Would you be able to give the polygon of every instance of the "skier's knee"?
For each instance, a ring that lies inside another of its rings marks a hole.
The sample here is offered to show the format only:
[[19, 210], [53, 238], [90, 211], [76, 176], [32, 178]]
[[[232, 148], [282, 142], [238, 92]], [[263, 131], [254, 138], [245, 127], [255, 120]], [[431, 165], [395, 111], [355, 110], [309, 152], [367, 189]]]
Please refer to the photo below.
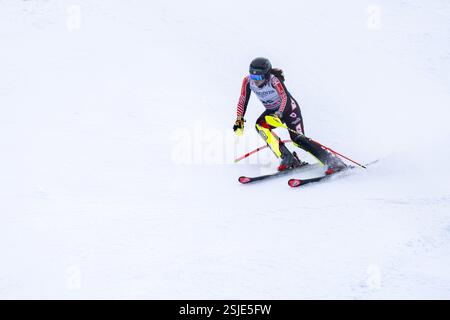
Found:
[[271, 127], [265, 120], [261, 119], [262, 120], [258, 120], [256, 123], [256, 125], [260, 125], [259, 126], [267, 129], [271, 129]]

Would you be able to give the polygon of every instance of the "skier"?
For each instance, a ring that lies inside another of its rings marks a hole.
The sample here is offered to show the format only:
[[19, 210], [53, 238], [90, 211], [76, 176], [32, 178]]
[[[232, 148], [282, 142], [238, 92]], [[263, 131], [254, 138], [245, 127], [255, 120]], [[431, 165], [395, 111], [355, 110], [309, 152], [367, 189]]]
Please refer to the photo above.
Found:
[[276, 134], [272, 131], [273, 127], [266, 122], [265, 116], [269, 115], [277, 117], [293, 131], [289, 131], [291, 139], [296, 146], [308, 152], [318, 159], [321, 163], [327, 165], [329, 170], [335, 172], [343, 169], [347, 166], [336, 156], [308, 138], [304, 136], [304, 126], [300, 108], [297, 102], [288, 91], [284, 83], [285, 78], [282, 69], [272, 68], [271, 62], [265, 58], [259, 57], [252, 61], [249, 68], [249, 75], [244, 78], [242, 85], [241, 93], [237, 108], [237, 117], [233, 129], [238, 135], [242, 134], [244, 127], [244, 119], [251, 92], [254, 92], [266, 109], [257, 120], [255, 126], [257, 131], [277, 157], [282, 160], [277, 170], [282, 171], [295, 168], [304, 164], [304, 162], [300, 161], [295, 152], [291, 153], [286, 146]]

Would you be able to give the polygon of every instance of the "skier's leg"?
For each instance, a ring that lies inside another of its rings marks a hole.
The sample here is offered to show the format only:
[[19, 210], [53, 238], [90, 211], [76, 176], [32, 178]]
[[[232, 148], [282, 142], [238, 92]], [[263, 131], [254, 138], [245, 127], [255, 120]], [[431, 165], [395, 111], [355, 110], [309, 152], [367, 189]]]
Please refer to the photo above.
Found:
[[293, 97], [290, 97], [293, 111], [297, 113], [297, 116], [300, 120], [301, 131], [296, 131], [303, 133], [301, 134], [305, 134], [304, 124], [303, 121], [303, 117], [302, 117], [300, 105], [298, 103]]
[[286, 113], [283, 118], [284, 121], [289, 128], [299, 133], [299, 134], [289, 131], [291, 138], [295, 145], [308, 152], [317, 159], [320, 163], [327, 165], [331, 168], [338, 170], [346, 167], [344, 163], [336, 156], [330, 152], [324, 149], [319, 145], [304, 136], [304, 131], [303, 120], [301, 114], [300, 108], [295, 100], [291, 98], [288, 102], [292, 104], [292, 109], [290, 113]]
[[[304, 135], [304, 128], [303, 121], [301, 113], [301, 109], [296, 101], [293, 97], [289, 96], [287, 101], [288, 105], [287, 109], [282, 117], [282, 121], [287, 125], [289, 129], [290, 129], [296, 132], [288, 131], [290, 136], [295, 146], [299, 147], [299, 145], [295, 142], [299, 134], [294, 133], [297, 132]], [[300, 164], [301, 163], [306, 164], [306, 162], [302, 162], [298, 157], [296, 151], [293, 154]]]
[[[288, 110], [286, 110], [283, 116], [282, 120], [290, 129], [296, 131], [302, 135], [306, 134], [304, 132], [304, 128], [303, 121], [300, 108], [296, 101], [293, 98], [289, 97], [287, 103], [292, 107]], [[293, 141], [295, 141], [295, 140], [299, 134], [297, 134], [291, 131], [289, 131], [290, 136]]]
[[265, 120], [265, 116], [269, 115], [274, 113], [267, 110], [262, 113], [256, 122], [255, 127], [258, 133], [263, 139], [278, 158], [281, 158], [282, 154], [280, 147], [280, 139], [276, 134], [272, 132], [273, 127], [268, 124]]
[[300, 165], [300, 161], [294, 157], [281, 140], [281, 139], [271, 130], [275, 128], [271, 126], [265, 121], [265, 116], [273, 114], [273, 112], [266, 110], [257, 120], [255, 126], [257, 131], [277, 157], [282, 159], [282, 160], [278, 169], [282, 171], [286, 169]]

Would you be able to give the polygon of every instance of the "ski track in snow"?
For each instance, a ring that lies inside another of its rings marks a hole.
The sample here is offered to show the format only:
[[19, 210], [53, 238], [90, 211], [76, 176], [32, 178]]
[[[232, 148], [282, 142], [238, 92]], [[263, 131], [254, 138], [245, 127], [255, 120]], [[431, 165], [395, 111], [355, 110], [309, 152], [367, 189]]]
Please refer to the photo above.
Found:
[[[349, 299], [450, 299], [450, 196], [446, 166], [450, 158], [448, 121], [450, 58], [449, 1], [378, 1], [381, 22], [367, 23], [374, 10], [370, 1], [310, 2], [281, 1], [287, 17], [262, 33], [249, 17], [255, 2], [228, 1], [214, 4], [199, 0], [188, 2], [98, 0], [94, 1], [36, 1], [0, 1], [0, 152], [0, 218], [0, 299], [26, 298], [251, 299]], [[268, 149], [235, 166], [231, 159], [262, 144], [252, 125], [263, 109], [253, 96], [248, 107], [245, 137], [235, 141], [231, 133], [241, 81], [253, 56], [269, 56], [276, 65], [285, 69], [288, 89], [301, 103], [307, 135], [362, 162], [381, 159], [367, 170], [356, 170], [297, 190], [287, 187], [288, 176], [247, 186], [237, 183], [238, 176], [268, 173], [277, 165]], [[261, 15], [272, 15], [270, 1], [257, 1]]]

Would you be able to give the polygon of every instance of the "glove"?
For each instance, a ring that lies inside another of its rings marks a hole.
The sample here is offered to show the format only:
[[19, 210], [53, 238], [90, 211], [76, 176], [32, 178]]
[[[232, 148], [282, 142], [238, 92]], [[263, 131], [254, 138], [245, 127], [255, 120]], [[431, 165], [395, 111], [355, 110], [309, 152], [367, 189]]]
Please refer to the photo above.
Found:
[[242, 117], [238, 117], [235, 122], [233, 129], [237, 135], [242, 135], [244, 128], [244, 124], [245, 120]]

